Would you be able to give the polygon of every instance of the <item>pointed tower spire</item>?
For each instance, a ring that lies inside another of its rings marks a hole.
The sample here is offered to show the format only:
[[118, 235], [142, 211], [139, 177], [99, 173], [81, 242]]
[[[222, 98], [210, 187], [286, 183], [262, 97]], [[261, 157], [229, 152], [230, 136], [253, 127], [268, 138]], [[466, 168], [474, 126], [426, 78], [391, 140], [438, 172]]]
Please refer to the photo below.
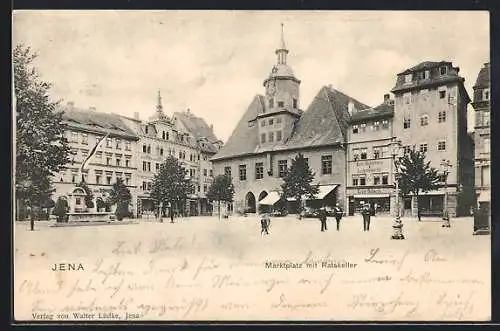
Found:
[[285, 24], [281, 23], [281, 44], [279, 48], [277, 50], [276, 48], [277, 60], [277, 64], [286, 64], [286, 56], [288, 53], [289, 52], [287, 48], [286, 47], [284, 36], [284, 25]]
[[158, 113], [162, 113], [163, 111], [162, 101], [160, 89], [158, 91], [157, 101], [156, 110]]

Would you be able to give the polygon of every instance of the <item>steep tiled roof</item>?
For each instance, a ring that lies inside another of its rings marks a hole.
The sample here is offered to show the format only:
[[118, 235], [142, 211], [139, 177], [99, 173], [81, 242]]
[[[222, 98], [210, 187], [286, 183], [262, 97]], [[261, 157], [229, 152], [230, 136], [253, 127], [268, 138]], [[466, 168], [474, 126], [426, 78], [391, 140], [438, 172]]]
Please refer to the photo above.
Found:
[[218, 149], [213, 144], [219, 140], [215, 135], [212, 128], [208, 126], [204, 119], [196, 116], [191, 113], [183, 112], [177, 112], [173, 115], [183, 123], [186, 128], [191, 134], [194, 137], [195, 141], [199, 141], [202, 137], [207, 139], [207, 143], [199, 144], [199, 146], [203, 151], [215, 153]]
[[347, 127], [349, 119], [348, 108], [349, 101], [352, 101], [357, 109], [364, 109], [369, 107], [341, 92], [330, 87], [323, 87], [318, 93], [308, 108], [297, 121], [293, 130], [291, 137], [286, 141], [263, 147], [259, 147], [258, 132], [258, 126], [251, 122], [257, 115], [263, 112], [263, 96], [259, 95], [255, 97], [228, 140], [224, 146], [211, 160], [221, 159], [245, 155], [255, 153], [260, 153], [273, 150], [274, 151], [330, 145], [345, 142], [346, 138]]
[[367, 110], [358, 111], [352, 114], [350, 120], [352, 122], [356, 122], [368, 119], [383, 117], [389, 117], [394, 115], [394, 102], [388, 103], [383, 103], [373, 108], [365, 109]]
[[104, 113], [90, 110], [66, 107], [61, 107], [64, 112], [63, 117], [64, 122], [71, 128], [86, 130], [93, 132], [105, 134], [109, 132], [110, 134], [134, 139], [138, 139], [138, 138], [134, 131], [123, 122], [119, 115], [108, 113]]
[[489, 63], [485, 63], [485, 64], [481, 69], [476, 80], [476, 82], [474, 86], [476, 88], [485, 88], [490, 87], [490, 65]]
[[424, 61], [415, 66], [412, 67], [398, 74], [398, 75], [411, 73], [414, 72], [418, 71], [431, 69], [439, 66], [445, 64], [451, 64], [451, 62], [443, 61], [435, 62], [437, 61]]

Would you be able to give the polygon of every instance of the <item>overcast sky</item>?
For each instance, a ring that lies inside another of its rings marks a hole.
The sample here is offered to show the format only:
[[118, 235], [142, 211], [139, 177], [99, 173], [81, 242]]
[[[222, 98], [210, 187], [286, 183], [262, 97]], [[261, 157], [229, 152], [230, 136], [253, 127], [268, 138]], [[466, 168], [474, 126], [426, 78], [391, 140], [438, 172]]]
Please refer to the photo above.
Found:
[[18, 11], [13, 16], [13, 44], [25, 43], [39, 53], [36, 65], [44, 79], [53, 83], [52, 96], [65, 102], [74, 101], [77, 106], [85, 108], [93, 106], [99, 111], [116, 113], [131, 116], [138, 111], [142, 120], [154, 114], [157, 91], [161, 90], [164, 108], [168, 114], [190, 108], [192, 112], [214, 125], [215, 134], [225, 142], [256, 93], [264, 94], [263, 82], [276, 62], [275, 50], [279, 44], [281, 27], [279, 23], [284, 22], [285, 38], [289, 51], [288, 62], [301, 82], [301, 106], [305, 110], [321, 87], [328, 84], [370, 106], [376, 106], [394, 85], [396, 74], [423, 61], [449, 60], [460, 67], [460, 74], [466, 79], [466, 87], [470, 95], [479, 70], [489, 59], [489, 13], [475, 11], [421, 12], [263, 11]]

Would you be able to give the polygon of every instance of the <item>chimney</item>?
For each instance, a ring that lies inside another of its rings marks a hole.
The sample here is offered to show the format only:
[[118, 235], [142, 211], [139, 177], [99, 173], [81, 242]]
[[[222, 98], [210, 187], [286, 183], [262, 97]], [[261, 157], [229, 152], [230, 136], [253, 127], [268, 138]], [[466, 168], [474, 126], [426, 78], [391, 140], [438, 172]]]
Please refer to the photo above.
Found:
[[139, 120], [139, 113], [138, 112], [134, 112], [134, 118], [135, 120]]
[[352, 100], [349, 100], [348, 107], [348, 111], [351, 116], [354, 112], [356, 112], [356, 110], [354, 104]]
[[72, 101], [68, 101], [67, 104], [68, 107], [72, 109], [74, 108], [74, 102]]
[[384, 104], [385, 104], [389, 103], [390, 99], [390, 94], [384, 94]]

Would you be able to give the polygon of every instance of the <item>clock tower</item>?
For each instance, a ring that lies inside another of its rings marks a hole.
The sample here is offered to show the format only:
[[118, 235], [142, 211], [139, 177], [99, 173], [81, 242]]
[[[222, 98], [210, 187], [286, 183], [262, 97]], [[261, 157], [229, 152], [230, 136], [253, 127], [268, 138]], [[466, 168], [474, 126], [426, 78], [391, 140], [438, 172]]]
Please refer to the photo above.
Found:
[[281, 25], [281, 41], [280, 45], [275, 52], [277, 56], [277, 62], [272, 68], [270, 75], [264, 81], [266, 105], [265, 108], [266, 113], [285, 112], [293, 113], [297, 115], [300, 114], [299, 107], [299, 89], [300, 81], [295, 77], [292, 69], [287, 63], [287, 56], [289, 51], [286, 47], [284, 38], [283, 23]]

